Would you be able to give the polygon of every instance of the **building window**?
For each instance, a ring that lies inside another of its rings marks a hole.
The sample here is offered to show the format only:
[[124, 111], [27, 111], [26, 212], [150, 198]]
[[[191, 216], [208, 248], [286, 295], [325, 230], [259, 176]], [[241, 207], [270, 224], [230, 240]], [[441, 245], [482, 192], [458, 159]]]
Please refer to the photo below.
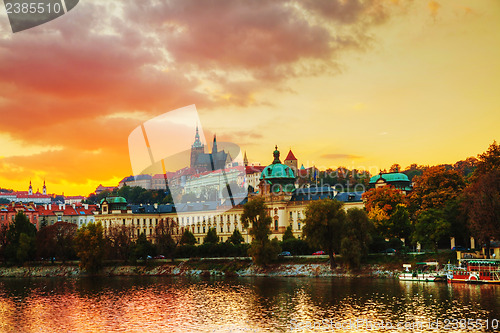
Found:
[[291, 211], [289, 214], [290, 219], [294, 218], [293, 217], [293, 213]]
[[278, 231], [278, 220], [275, 220], [274, 224], [275, 226], [275, 231]]
[[301, 230], [301, 224], [302, 223], [298, 222], [298, 230]]
[[203, 226], [203, 233], [205, 233], [205, 226]]
[[225, 232], [223, 230], [223, 226], [221, 226], [221, 233]]

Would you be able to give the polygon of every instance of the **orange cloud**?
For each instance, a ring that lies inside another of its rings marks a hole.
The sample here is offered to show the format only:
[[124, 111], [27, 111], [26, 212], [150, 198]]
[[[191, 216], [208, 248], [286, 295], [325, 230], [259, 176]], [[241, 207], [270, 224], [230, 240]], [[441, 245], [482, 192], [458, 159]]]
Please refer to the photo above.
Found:
[[[0, 22], [0, 86], [0, 131], [16, 140], [34, 145], [63, 147], [58, 151], [46, 151], [30, 156], [13, 156], [0, 160], [1, 179], [18, 179], [44, 175], [53, 182], [83, 184], [91, 180], [101, 182], [130, 174], [126, 137], [142, 120], [132, 118], [124, 118], [119, 115], [138, 112], [143, 116], [153, 116], [190, 104], [206, 109], [220, 106], [237, 107], [272, 103], [255, 97], [261, 91], [287, 91], [288, 79], [304, 76], [338, 72], [337, 58], [344, 50], [363, 49], [367, 45], [371, 27], [386, 21], [390, 13], [381, 1], [311, 1], [259, 2], [241, 0], [222, 0], [205, 5], [193, 0], [174, 2], [145, 2], [128, 0], [120, 3], [122, 11], [116, 10], [117, 2], [84, 2], [69, 14], [42, 26], [13, 35], [5, 34], [9, 29], [6, 22]], [[256, 135], [249, 133], [227, 133], [228, 138], [238, 135], [241, 140], [250, 144]], [[343, 29], [334, 29], [337, 24]]]

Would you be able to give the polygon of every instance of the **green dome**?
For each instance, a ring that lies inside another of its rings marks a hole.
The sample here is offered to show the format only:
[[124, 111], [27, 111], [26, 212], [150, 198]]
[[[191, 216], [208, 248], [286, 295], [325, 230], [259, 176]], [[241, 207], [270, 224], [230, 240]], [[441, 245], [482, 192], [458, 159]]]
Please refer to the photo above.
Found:
[[295, 180], [295, 177], [293, 169], [292, 170], [289, 166], [279, 163], [275, 163], [277, 164], [272, 164], [265, 167], [261, 174], [260, 179], [260, 180], [267, 179], [265, 180], [284, 179], [291, 179]]
[[127, 202], [125, 198], [121, 197], [109, 197], [107, 198], [103, 198], [100, 203], [102, 204], [104, 200], [108, 201], [109, 204], [118, 204], [122, 203], [126, 204]]
[[409, 182], [409, 179], [406, 174], [402, 173], [385, 173], [387, 174], [382, 174], [376, 175], [370, 178], [370, 184], [375, 184], [378, 179], [382, 178], [387, 182], [393, 182], [400, 181]]

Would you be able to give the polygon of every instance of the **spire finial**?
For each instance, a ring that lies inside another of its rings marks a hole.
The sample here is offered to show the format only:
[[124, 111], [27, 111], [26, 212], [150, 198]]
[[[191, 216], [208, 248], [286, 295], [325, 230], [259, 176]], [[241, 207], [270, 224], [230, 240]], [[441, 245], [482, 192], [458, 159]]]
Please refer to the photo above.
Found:
[[280, 164], [281, 162], [279, 158], [280, 156], [280, 151], [279, 153], [278, 148], [276, 144], [275, 146], [275, 151], [273, 153], [274, 158], [273, 163], [274, 164]]

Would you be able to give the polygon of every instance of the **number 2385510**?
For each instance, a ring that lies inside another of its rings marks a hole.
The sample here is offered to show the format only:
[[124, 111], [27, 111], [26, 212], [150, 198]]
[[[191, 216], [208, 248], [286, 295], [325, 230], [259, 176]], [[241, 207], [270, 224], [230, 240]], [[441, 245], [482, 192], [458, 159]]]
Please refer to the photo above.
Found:
[[61, 4], [56, 2], [57, 3], [48, 3], [24, 2], [26, 3], [19, 2], [15, 3], [11, 3], [5, 2], [6, 9], [8, 14], [38, 14], [49, 13], [47, 14], [55, 13], [59, 13], [63, 10]]

